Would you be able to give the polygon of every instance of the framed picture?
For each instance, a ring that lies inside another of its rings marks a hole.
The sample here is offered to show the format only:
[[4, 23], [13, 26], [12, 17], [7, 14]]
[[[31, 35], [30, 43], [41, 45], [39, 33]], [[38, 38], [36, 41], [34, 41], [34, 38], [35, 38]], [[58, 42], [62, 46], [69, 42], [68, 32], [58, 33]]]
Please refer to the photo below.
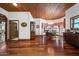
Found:
[[27, 23], [26, 22], [22, 22], [21, 25], [22, 27], [26, 27], [27, 25]]
[[39, 28], [39, 25], [36, 25], [36, 28]]

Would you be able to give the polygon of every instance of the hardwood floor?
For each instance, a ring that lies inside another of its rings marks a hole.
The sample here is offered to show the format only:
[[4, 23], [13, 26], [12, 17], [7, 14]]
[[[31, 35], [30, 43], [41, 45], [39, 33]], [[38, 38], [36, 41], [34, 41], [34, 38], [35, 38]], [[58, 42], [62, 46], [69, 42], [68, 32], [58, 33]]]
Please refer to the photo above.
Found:
[[65, 54], [69, 56], [79, 56], [79, 49], [76, 48], [67, 44], [65, 44], [64, 47]]
[[27, 40], [19, 41], [21, 40], [17, 41], [16, 40], [14, 41], [10, 41], [5, 43], [5, 42], [0, 44], [0, 55], [3, 56], [79, 56], [79, 50], [65, 43], [64, 46], [63, 48], [63, 45], [61, 44], [62, 42], [60, 40], [56, 42], [55, 38], [56, 39], [59, 39], [59, 37], [55, 37], [51, 38], [55, 40], [48, 40], [50, 41], [44, 40], [47, 38], [38, 37], [37, 36], [35, 40]]

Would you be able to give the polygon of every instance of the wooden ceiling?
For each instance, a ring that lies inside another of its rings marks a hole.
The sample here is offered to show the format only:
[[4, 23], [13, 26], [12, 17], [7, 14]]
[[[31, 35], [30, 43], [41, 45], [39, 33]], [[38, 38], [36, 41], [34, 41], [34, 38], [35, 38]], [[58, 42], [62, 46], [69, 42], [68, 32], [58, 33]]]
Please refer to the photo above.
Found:
[[31, 12], [32, 16], [35, 18], [39, 18], [50, 19], [51, 20], [60, 18], [64, 16], [65, 15], [65, 11], [69, 8], [75, 4], [73, 3], [18, 3], [17, 2], [18, 6], [15, 6], [11, 3], [0, 3], [0, 7], [1, 7], [8, 11], [27, 11]]

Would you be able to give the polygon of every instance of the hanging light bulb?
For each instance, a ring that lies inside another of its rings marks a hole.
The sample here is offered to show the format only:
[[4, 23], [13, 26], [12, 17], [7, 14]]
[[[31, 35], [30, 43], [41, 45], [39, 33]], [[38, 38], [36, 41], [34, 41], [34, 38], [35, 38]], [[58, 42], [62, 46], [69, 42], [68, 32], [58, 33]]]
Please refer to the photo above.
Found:
[[14, 6], [17, 6], [17, 3], [13, 3]]

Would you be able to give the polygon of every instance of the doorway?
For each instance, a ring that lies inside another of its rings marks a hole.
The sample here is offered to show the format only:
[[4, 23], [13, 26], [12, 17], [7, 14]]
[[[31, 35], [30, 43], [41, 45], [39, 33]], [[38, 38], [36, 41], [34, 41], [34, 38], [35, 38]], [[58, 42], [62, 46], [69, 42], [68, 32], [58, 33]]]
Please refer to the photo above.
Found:
[[35, 22], [30, 22], [30, 28], [31, 40], [36, 38], [34, 37], [36, 36], [35, 33]]
[[19, 21], [17, 20], [9, 20], [9, 40], [18, 40], [19, 38]]
[[0, 15], [0, 43], [3, 42], [7, 41], [7, 19], [5, 15], [1, 14]]

